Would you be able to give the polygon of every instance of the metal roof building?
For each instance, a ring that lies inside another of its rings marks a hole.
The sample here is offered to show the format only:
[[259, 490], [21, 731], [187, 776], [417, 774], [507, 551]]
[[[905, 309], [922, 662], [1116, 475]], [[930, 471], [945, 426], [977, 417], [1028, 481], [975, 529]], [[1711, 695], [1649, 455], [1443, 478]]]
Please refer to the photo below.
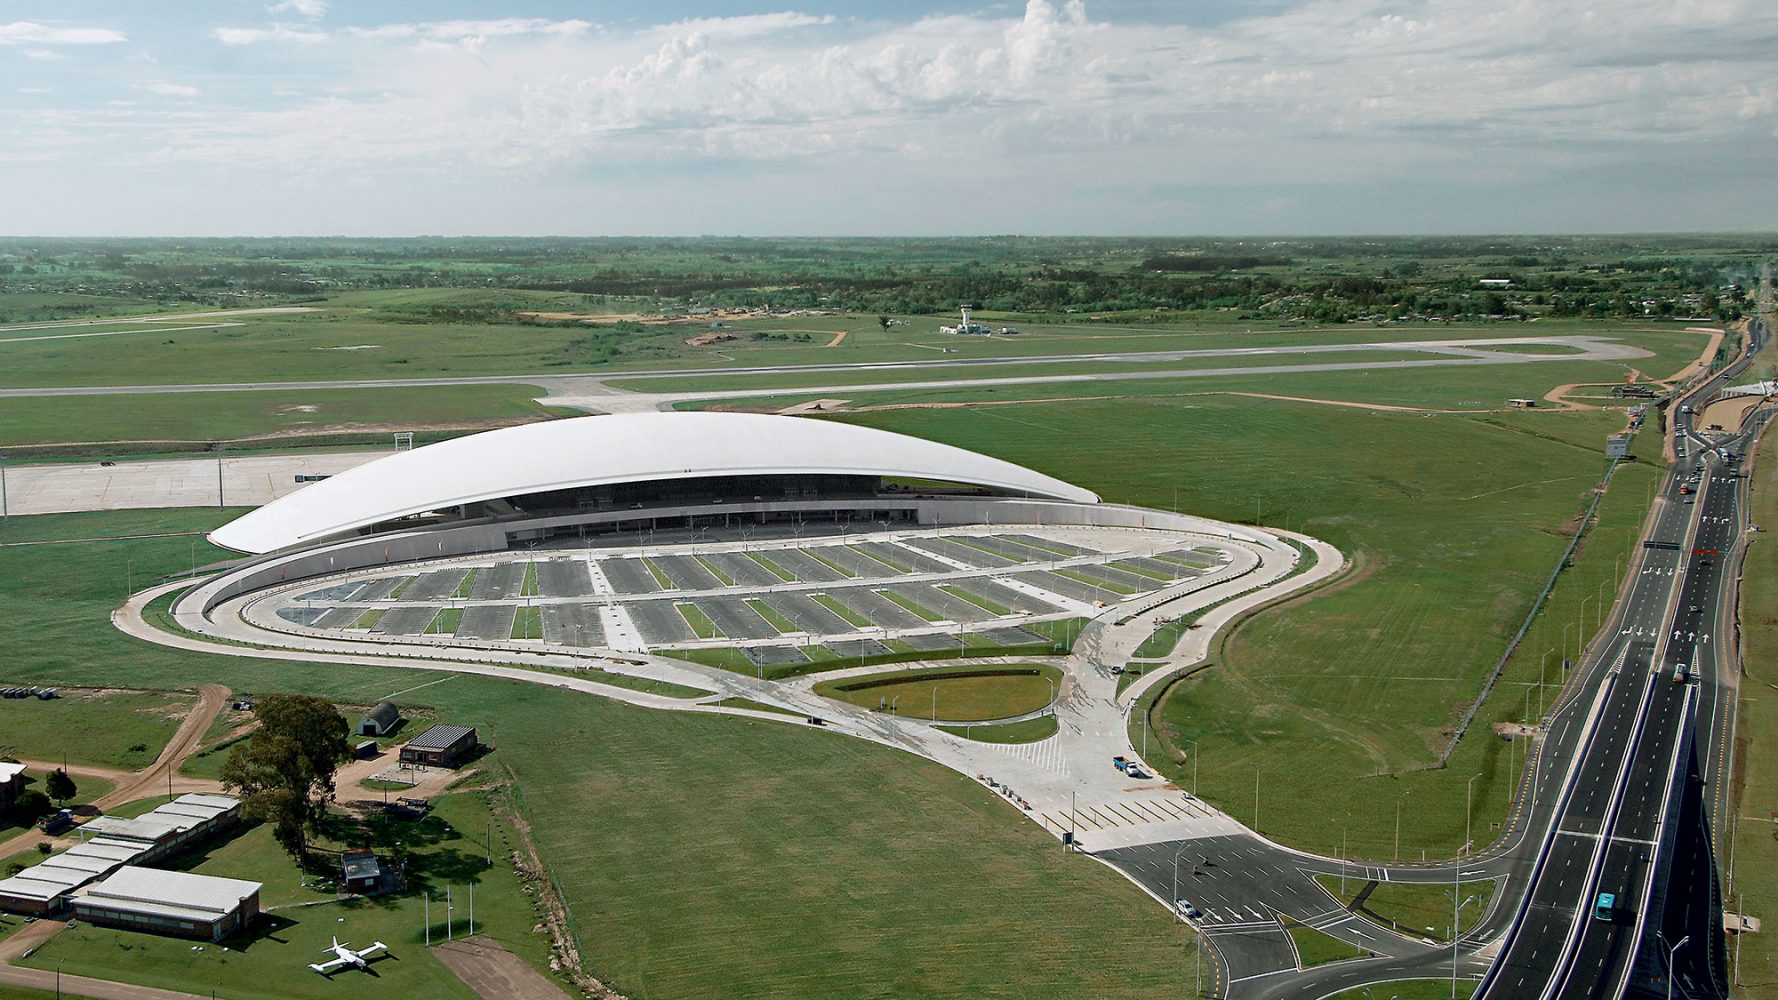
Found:
[[262, 883], [179, 872], [124, 866], [108, 877], [75, 892], [73, 903], [77, 917], [96, 924], [213, 941], [217, 941], [242, 926], [258, 912]]
[[238, 817], [241, 801], [230, 796], [207, 793], [188, 793], [137, 818], [101, 816], [77, 827], [84, 842], [0, 882], [0, 908], [37, 916], [54, 915], [66, 908], [70, 893], [124, 865], [150, 861], [167, 855]]
[[435, 725], [408, 742], [400, 751], [400, 761], [429, 766], [452, 767], [466, 754], [473, 750], [479, 744], [475, 728], [450, 725]]
[[666, 412], [571, 418], [489, 431], [394, 454], [334, 476], [261, 507], [209, 533], [211, 542], [246, 553], [265, 553], [337, 538], [427, 512], [478, 510], [478, 505], [505, 503], [510, 511], [516, 498], [557, 496], [604, 487], [617, 490], [622, 506], [631, 506], [625, 486], [678, 483], [683, 491], [700, 481], [716, 491], [760, 493], [793, 481], [852, 487], [863, 481], [903, 480], [957, 484], [997, 495], [1096, 504], [1098, 495], [1028, 468], [959, 448], [895, 433], [823, 420], [761, 414], [698, 412]]

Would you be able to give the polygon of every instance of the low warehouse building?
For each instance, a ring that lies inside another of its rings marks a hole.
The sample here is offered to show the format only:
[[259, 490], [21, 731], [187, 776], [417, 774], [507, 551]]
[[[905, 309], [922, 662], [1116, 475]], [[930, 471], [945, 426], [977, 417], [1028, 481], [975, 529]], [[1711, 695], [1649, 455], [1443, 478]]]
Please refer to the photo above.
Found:
[[479, 747], [476, 729], [472, 727], [438, 725], [432, 727], [405, 745], [400, 752], [400, 759], [403, 763], [427, 766], [454, 767]]
[[75, 892], [73, 903], [76, 917], [97, 925], [217, 942], [247, 924], [258, 912], [262, 883], [179, 872], [125, 866], [107, 878]]
[[231, 796], [192, 792], [134, 819], [101, 816], [78, 828], [83, 843], [6, 879], [0, 879], [0, 909], [37, 917], [56, 916], [66, 911], [72, 893], [80, 887], [127, 864], [143, 864], [168, 855], [238, 819], [242, 803]]

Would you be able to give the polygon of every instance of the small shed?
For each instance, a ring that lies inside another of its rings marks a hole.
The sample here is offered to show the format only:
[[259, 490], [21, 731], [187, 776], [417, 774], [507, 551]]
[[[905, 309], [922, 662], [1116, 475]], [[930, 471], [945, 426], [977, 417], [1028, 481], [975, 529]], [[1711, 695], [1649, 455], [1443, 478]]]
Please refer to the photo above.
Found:
[[385, 700], [376, 704], [368, 714], [359, 723], [357, 735], [362, 736], [381, 737], [386, 735], [396, 727], [401, 720], [398, 708], [390, 701]]
[[476, 730], [472, 727], [445, 725], [435, 725], [409, 742], [400, 750], [400, 760], [404, 763], [425, 766], [454, 767], [477, 748], [479, 744]]
[[346, 851], [341, 857], [341, 884], [346, 892], [364, 895], [374, 895], [383, 891], [383, 870], [375, 853], [367, 849]]

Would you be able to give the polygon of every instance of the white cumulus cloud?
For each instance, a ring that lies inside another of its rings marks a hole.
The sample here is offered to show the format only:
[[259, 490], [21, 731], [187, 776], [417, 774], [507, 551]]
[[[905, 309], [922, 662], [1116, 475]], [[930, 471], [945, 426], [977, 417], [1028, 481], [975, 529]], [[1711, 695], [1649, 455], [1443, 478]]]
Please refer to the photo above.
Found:
[[122, 32], [108, 28], [47, 25], [29, 21], [18, 21], [0, 25], [0, 45], [91, 45], [120, 43], [128, 40]]

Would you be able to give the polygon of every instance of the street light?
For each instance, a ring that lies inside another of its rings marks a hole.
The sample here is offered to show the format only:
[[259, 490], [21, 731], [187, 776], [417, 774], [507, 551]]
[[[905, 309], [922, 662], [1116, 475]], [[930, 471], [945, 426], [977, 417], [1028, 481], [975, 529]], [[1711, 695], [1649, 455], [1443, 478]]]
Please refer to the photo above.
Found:
[[1473, 838], [1471, 832], [1471, 814], [1473, 799], [1473, 782], [1484, 775], [1478, 773], [1466, 782], [1466, 835], [1465, 850], [1473, 850]]
[[1193, 792], [1194, 798], [1198, 793], [1198, 741], [1194, 739], [1187, 740], [1191, 744], [1192, 750], [1193, 774]]
[[1173, 884], [1172, 907], [1176, 916], [1176, 922], [1183, 923], [1184, 921], [1178, 888], [1178, 869], [1180, 857], [1188, 850], [1193, 849], [1193, 844], [1188, 843], [1177, 852], [1173, 859]]
[[1672, 1000], [1673, 990], [1674, 969], [1673, 969], [1675, 957], [1678, 950], [1689, 941], [1689, 935], [1685, 935], [1668, 950], [1667, 985], [1667, 1000]]
[[1396, 808], [1394, 847], [1394, 860], [1399, 861], [1400, 831], [1402, 806], [1407, 796], [1411, 794], [1411, 788], [1404, 792], [1398, 800]]

